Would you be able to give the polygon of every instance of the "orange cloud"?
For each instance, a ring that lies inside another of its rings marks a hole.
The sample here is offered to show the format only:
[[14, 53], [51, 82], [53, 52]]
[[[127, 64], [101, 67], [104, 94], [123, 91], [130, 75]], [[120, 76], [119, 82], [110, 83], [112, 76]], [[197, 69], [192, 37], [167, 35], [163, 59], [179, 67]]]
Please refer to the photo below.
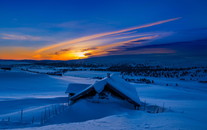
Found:
[[110, 51], [117, 51], [120, 49], [117, 49], [118, 47], [123, 46], [126, 44], [134, 42], [137, 42], [134, 44], [140, 44], [144, 42], [138, 42], [136, 41], [147, 40], [151, 40], [159, 36], [155, 35], [154, 36], [150, 36], [146, 37], [137, 38], [125, 41], [119, 42], [114, 43], [101, 46], [95, 48], [97, 49], [93, 50], [90, 50], [92, 54], [93, 55], [97, 56], [104, 55], [108, 54]]
[[129, 28], [120, 30], [119, 31], [115, 31], [104, 33], [97, 34], [83, 37], [68, 41], [59, 43], [52, 45], [44, 47], [36, 51], [38, 53], [42, 53], [40, 52], [46, 51], [50, 49], [56, 48], [62, 46], [73, 44], [85, 41], [90, 40], [97, 38], [103, 37], [104, 36], [117, 34], [130, 31], [139, 29], [148, 27], [157, 25], [172, 21], [174, 21], [180, 19], [180, 17], [176, 18], [174, 18], [166, 20], [164, 20], [156, 22], [149, 24], [144, 25], [136, 27]]
[[141, 35], [128, 36], [118, 37], [114, 39], [125, 39], [137, 37], [146, 36], [150, 34], [139, 34]]
[[[173, 51], [164, 49], [144, 50], [138, 52], [134, 51], [129, 51], [120, 53], [121, 51], [125, 46], [135, 46], [139, 44], [144, 44], [158, 38], [161, 38], [170, 34], [170, 33], [166, 32], [162, 32], [146, 33], [134, 34], [138, 31], [136, 30], [139, 29], [157, 25], [176, 20], [181, 19], [179, 18], [172, 18], [174, 19], [170, 19], [156, 22], [149, 24], [144, 25], [115, 31], [97, 34], [92, 35], [78, 38], [71, 40], [40, 48], [40, 49], [35, 50], [30, 48], [22, 47], [8, 47], [0, 48], [0, 59], [32, 59], [41, 60], [45, 59], [56, 60], [66, 60], [81, 59], [90, 57], [95, 56], [101, 56], [109, 54], [117, 54], [116, 51], [121, 54], [133, 53], [134, 54], [141, 53], [139, 54], [146, 53], [173, 53], [171, 52]], [[10, 35], [6, 35], [6, 39], [15, 39], [19, 38], [23, 40], [24, 39], [30, 37], [22, 37]]]

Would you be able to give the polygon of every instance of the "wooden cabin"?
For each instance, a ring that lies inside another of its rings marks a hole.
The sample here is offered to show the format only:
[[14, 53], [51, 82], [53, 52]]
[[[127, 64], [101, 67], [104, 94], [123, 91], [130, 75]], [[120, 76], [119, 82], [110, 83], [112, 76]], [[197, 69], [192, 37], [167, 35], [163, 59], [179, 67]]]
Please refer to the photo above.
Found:
[[99, 81], [78, 92], [77, 91], [71, 95], [70, 94], [69, 100], [71, 104], [76, 102], [81, 99], [87, 98], [91, 98], [97, 95], [98, 95], [100, 99], [108, 98], [107, 97], [108, 93], [109, 94], [115, 97], [126, 101], [134, 105], [135, 109], [139, 108], [140, 105], [142, 105], [135, 87], [130, 84], [120, 77], [115, 75], [110, 76], [109, 74], [107, 77]]

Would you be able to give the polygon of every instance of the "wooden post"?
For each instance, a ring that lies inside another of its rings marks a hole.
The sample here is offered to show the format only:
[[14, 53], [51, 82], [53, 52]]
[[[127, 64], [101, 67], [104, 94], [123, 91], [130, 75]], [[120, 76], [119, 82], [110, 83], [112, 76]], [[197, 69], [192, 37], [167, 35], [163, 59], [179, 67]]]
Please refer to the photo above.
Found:
[[164, 109], [165, 103], [163, 103], [162, 112], [164, 112]]
[[48, 120], [47, 119], [47, 116], [46, 109], [45, 107], [44, 116], [44, 121]]
[[34, 115], [32, 118], [32, 125], [34, 122]]
[[70, 104], [70, 96], [68, 92], [68, 107]]
[[23, 118], [23, 109], [21, 109], [21, 114], [20, 121], [22, 124]]
[[48, 117], [50, 118], [51, 117], [50, 108], [48, 108]]
[[55, 104], [55, 115], [57, 115], [57, 106]]
[[110, 78], [110, 73], [107, 73], [107, 78]]
[[138, 110], [138, 106], [136, 105], [134, 105], [135, 110]]
[[156, 105], [154, 105], [154, 113], [156, 113]]
[[43, 122], [42, 113], [41, 111], [40, 120], [40, 124], [43, 125]]

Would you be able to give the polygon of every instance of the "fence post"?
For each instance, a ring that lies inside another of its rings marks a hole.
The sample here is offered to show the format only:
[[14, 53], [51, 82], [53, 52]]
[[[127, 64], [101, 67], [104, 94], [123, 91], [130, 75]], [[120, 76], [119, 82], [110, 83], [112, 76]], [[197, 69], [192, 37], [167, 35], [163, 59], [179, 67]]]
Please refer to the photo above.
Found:
[[23, 109], [21, 109], [21, 114], [20, 121], [22, 124], [23, 118]]
[[32, 125], [34, 122], [34, 115], [32, 118]]
[[57, 111], [57, 106], [55, 104], [55, 114], [56, 116], [58, 112]]
[[48, 117], [50, 118], [51, 117], [50, 108], [48, 108]]
[[154, 113], [156, 113], [156, 109], [157, 111], [156, 106], [156, 105], [154, 105]]
[[164, 109], [165, 103], [163, 103], [162, 112], [164, 112]]
[[146, 109], [146, 99], [144, 102], [144, 112]]
[[47, 119], [47, 116], [46, 109], [45, 107], [44, 116], [44, 123]]
[[45, 124], [44, 123], [44, 117], [43, 112], [41, 112], [40, 121], [41, 125]]

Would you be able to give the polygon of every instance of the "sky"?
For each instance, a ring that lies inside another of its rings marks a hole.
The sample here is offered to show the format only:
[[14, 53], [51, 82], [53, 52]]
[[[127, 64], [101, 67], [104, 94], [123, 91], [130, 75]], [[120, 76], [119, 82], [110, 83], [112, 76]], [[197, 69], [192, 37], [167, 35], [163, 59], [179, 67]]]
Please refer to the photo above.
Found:
[[180, 55], [184, 54], [189, 55], [194, 55], [199, 54], [203, 55], [207, 54], [207, 0], [150, 0], [146, 1], [140, 0], [0, 0], [0, 59], [11, 59], [20, 60], [24, 59], [43, 60], [66, 60], [81, 59], [100, 56], [142, 54], [175, 54]]

